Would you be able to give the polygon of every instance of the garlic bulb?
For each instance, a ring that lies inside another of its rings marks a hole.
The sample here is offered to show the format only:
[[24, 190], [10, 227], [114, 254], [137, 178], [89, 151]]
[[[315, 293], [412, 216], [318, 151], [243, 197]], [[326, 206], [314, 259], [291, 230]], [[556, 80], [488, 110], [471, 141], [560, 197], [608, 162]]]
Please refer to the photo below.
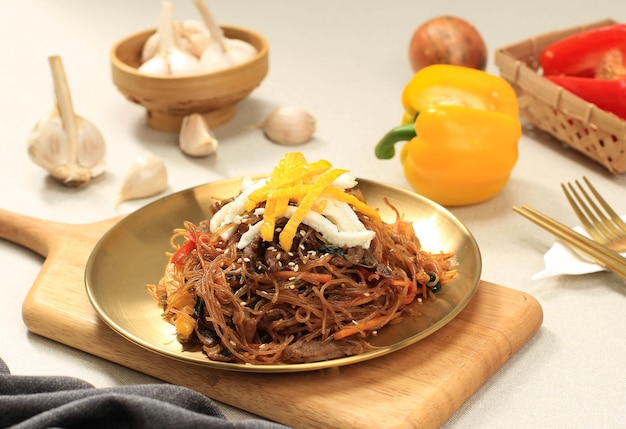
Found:
[[[211, 36], [207, 28], [199, 21], [190, 19], [182, 22], [174, 22], [174, 34], [178, 47], [182, 50], [193, 55], [198, 59], [201, 57], [202, 53], [212, 42]], [[142, 48], [141, 63], [144, 63], [156, 55], [159, 49], [160, 41], [160, 33], [158, 30], [149, 37]]]
[[316, 128], [316, 120], [310, 113], [298, 107], [290, 106], [283, 106], [272, 111], [260, 126], [269, 139], [277, 143], [285, 145], [294, 145], [306, 143], [312, 138]]
[[194, 3], [200, 13], [213, 41], [204, 51], [199, 59], [205, 71], [209, 72], [216, 71], [231, 67], [248, 61], [257, 54], [256, 48], [247, 42], [237, 39], [230, 39], [223, 36], [222, 31], [217, 24], [208, 7], [203, 0], [194, 0]]
[[43, 118], [36, 125], [30, 134], [27, 145], [29, 155], [32, 161], [46, 170], [57, 180], [68, 187], [78, 187], [86, 184], [93, 178], [103, 173], [105, 168], [104, 160], [106, 149], [105, 141], [99, 130], [90, 122], [74, 113], [69, 87], [61, 57], [57, 56], [50, 56], [49, 61], [52, 71], [56, 100], [55, 107]]
[[166, 190], [168, 183], [168, 176], [166, 167], [162, 160], [150, 152], [146, 152], [137, 158], [131, 166], [124, 179], [118, 196], [118, 200], [116, 205], [129, 200], [145, 198], [156, 195]]
[[203, 69], [197, 58], [179, 48], [176, 39], [174, 31], [173, 12], [173, 4], [168, 1], [163, 1], [161, 19], [158, 31], [159, 33], [159, 48], [154, 56], [139, 66], [138, 71], [145, 74], [157, 76], [182, 76], [202, 73]]
[[256, 48], [250, 44], [240, 39], [235, 39], [225, 38], [224, 42], [227, 50], [223, 50], [217, 43], [212, 43], [202, 54], [200, 58], [200, 62], [204, 70], [208, 72], [212, 71], [216, 71], [235, 66], [246, 62], [252, 59], [257, 53]]
[[202, 115], [197, 113], [192, 114], [184, 117], [182, 123], [179, 138], [179, 144], [181, 149], [185, 154], [196, 157], [201, 157], [210, 155], [216, 152], [218, 145], [218, 141], [208, 126]]

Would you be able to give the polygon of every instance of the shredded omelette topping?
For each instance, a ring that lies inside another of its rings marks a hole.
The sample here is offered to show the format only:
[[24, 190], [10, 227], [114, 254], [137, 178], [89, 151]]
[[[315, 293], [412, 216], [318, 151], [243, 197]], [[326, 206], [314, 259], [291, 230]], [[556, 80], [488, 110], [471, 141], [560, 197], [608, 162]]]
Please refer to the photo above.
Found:
[[[238, 248], [243, 248], [259, 234], [264, 241], [272, 241], [276, 230], [276, 220], [282, 217], [289, 218], [279, 235], [279, 244], [285, 250], [290, 251], [299, 225], [303, 223], [319, 231], [332, 243], [342, 246], [346, 245], [351, 247], [359, 245], [368, 248], [374, 233], [365, 229], [353, 210], [359, 211], [377, 223], [381, 220], [377, 211], [346, 191], [357, 184], [356, 180], [345, 170], [333, 168], [329, 162], [324, 160], [308, 163], [301, 152], [292, 152], [287, 154], [278, 163], [269, 177], [247, 185], [240, 195], [231, 202], [223, 206], [211, 219], [210, 229], [214, 233], [227, 224], [236, 223], [237, 217], [252, 211], [263, 215], [263, 219], [258, 224], [251, 226], [249, 231], [242, 238]], [[222, 232], [223, 238], [228, 238], [234, 228]]]

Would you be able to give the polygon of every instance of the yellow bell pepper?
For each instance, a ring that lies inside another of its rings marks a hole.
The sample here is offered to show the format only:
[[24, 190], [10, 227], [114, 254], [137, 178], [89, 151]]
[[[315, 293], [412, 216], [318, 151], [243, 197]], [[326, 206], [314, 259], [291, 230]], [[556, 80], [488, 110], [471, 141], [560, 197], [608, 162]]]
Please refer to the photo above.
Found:
[[437, 64], [419, 70], [403, 90], [402, 101], [405, 111], [402, 125], [391, 130], [376, 146], [375, 155], [381, 159], [390, 159], [395, 155], [394, 144], [400, 141], [409, 141], [403, 146], [400, 157], [407, 180], [416, 192], [440, 204], [452, 206], [477, 203], [488, 199], [500, 192], [507, 182], [518, 157], [518, 143], [521, 133], [517, 96], [511, 86], [503, 79], [479, 70], [458, 66]]

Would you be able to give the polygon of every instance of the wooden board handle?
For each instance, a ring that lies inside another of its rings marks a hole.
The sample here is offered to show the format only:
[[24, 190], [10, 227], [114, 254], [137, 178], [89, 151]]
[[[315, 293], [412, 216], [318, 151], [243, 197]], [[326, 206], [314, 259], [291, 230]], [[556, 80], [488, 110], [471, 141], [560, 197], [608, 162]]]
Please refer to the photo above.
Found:
[[33, 251], [44, 257], [48, 255], [53, 238], [64, 225], [59, 223], [47, 221], [32, 217], [18, 214], [4, 209], [0, 209], [0, 238], [8, 240]]

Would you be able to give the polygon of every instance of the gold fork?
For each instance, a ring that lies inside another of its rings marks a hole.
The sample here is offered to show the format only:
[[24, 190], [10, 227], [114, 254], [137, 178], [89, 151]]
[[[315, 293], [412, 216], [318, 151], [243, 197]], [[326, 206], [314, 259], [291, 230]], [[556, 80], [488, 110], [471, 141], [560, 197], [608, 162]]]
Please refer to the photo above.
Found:
[[626, 251], [626, 224], [614, 210], [609, 205], [593, 186], [585, 176], [583, 180], [601, 207], [602, 210], [594, 200], [579, 182], [575, 181], [578, 191], [575, 188], [571, 183], [563, 184], [561, 186], [570, 204], [581, 222], [583, 227], [595, 241], [606, 246], [611, 249], [620, 252]]
[[553, 234], [572, 247], [580, 251], [601, 265], [623, 278], [626, 279], [626, 259], [615, 251], [583, 235], [538, 211], [526, 205], [522, 205], [521, 207], [513, 206], [513, 210], [517, 212]]

